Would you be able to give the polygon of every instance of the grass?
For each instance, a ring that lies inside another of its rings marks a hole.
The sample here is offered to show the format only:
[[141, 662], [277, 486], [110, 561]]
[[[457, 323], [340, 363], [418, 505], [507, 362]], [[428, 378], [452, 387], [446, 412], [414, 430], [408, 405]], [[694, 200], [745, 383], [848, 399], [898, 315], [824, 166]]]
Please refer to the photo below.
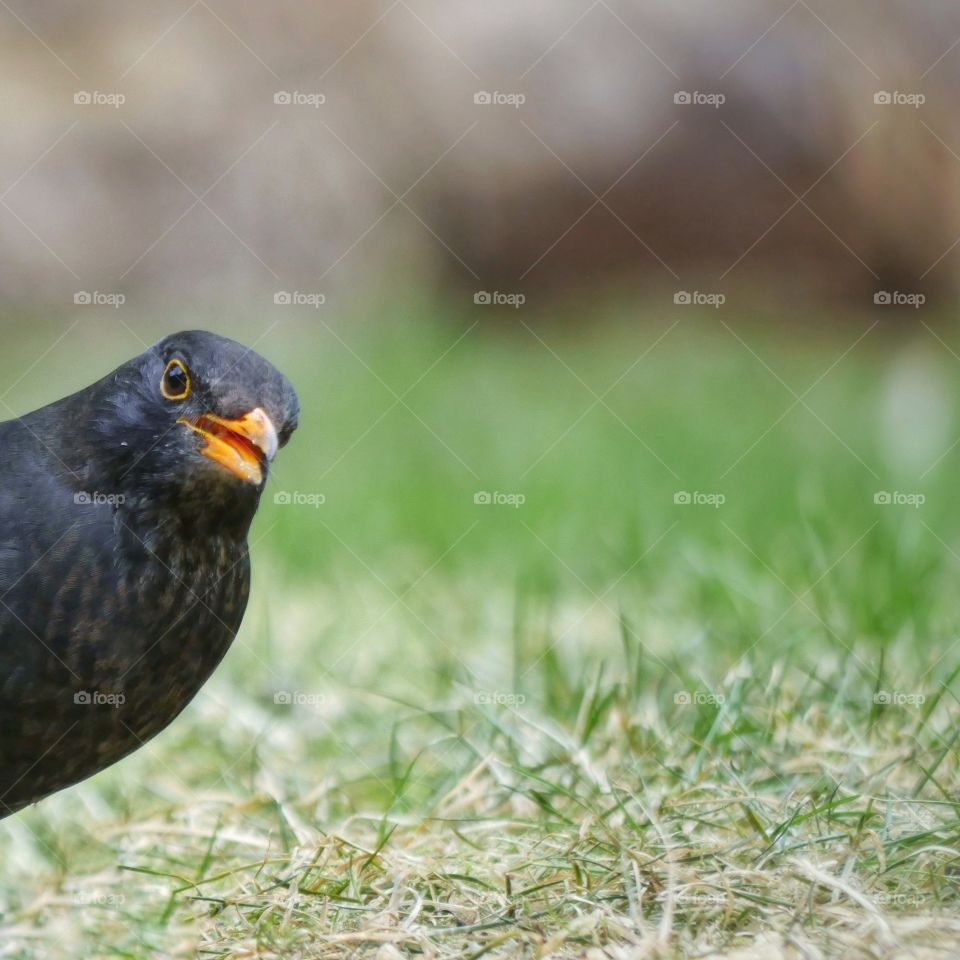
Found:
[[[568, 320], [527, 312], [475, 315], [413, 301], [349, 318], [283, 322], [259, 347], [290, 373], [304, 396], [304, 427], [280, 462], [254, 531], [256, 590], [241, 637], [214, 679], [175, 725], [123, 764], [0, 825], [3, 952], [8, 957], [373, 957], [810, 958], [953, 957], [960, 938], [959, 722], [960, 518], [954, 495], [960, 452], [959, 342], [948, 328], [888, 331], [865, 316], [790, 337], [756, 318], [598, 304], [570, 308]], [[57, 347], [7, 401], [24, 410], [50, 399], [50, 382], [76, 388], [139, 348], [106, 320]], [[0, 364], [8, 383], [58, 336], [40, 327]], [[76, 368], [82, 342], [108, 344], [113, 354]], [[475, 504], [477, 492], [499, 493], [523, 504]], [[238, 334], [252, 343], [263, 324]]]

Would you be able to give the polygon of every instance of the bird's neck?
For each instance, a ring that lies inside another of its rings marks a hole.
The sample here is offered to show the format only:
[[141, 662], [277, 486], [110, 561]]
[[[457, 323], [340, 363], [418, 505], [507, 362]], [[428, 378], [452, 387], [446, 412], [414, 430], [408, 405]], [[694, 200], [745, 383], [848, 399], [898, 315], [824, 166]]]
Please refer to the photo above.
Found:
[[186, 573], [192, 568], [203, 566], [222, 568], [246, 553], [248, 533], [255, 509], [225, 509], [219, 504], [196, 504], [184, 500], [169, 502], [135, 494], [116, 506], [114, 524], [121, 550], [129, 556], [146, 554], [178, 573]]

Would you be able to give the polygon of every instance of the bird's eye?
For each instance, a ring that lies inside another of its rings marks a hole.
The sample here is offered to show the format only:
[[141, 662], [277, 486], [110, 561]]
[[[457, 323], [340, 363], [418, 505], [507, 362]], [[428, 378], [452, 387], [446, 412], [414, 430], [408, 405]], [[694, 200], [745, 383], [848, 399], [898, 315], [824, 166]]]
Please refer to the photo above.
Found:
[[165, 398], [172, 401], [184, 400], [189, 396], [191, 388], [191, 380], [188, 372], [183, 362], [177, 359], [173, 359], [168, 363], [163, 375], [161, 383], [161, 390]]

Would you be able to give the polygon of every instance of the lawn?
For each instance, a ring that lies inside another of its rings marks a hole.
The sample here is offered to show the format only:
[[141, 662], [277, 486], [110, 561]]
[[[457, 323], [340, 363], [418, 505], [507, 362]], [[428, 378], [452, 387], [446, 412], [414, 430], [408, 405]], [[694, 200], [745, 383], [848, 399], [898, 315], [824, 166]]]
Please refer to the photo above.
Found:
[[[907, 329], [867, 314], [788, 328], [761, 311], [590, 302], [547, 311], [438, 304], [413, 297], [333, 318], [331, 307], [279, 323], [256, 345], [297, 383], [305, 409], [301, 430], [279, 460], [252, 535], [256, 587], [240, 638], [213, 680], [173, 727], [124, 763], [1, 824], [0, 955], [12, 957], [423, 957], [758, 958], [955, 958], [960, 942], [960, 589], [960, 443], [960, 340], [941, 318]], [[127, 316], [74, 330], [33, 369], [29, 366], [69, 324], [36, 327], [0, 363], [8, 384], [22, 375], [3, 417], [85, 383], [170, 329], [169, 322], [126, 330]], [[227, 319], [210, 327], [254, 343], [266, 325]]]

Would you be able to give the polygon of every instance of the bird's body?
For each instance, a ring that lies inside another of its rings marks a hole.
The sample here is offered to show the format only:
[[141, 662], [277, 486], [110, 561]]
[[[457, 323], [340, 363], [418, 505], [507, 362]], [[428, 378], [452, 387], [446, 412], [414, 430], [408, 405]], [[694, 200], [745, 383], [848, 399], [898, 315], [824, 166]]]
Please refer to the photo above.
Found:
[[[241, 623], [251, 583], [246, 537], [266, 478], [266, 457], [256, 460], [260, 443], [274, 452], [296, 426], [297, 404], [292, 388], [268, 363], [233, 342], [197, 333], [169, 338], [92, 387], [16, 421], [0, 424], [0, 817], [90, 775], [130, 753], [169, 724], [192, 699], [225, 654]], [[166, 369], [184, 355], [197, 384], [187, 388], [199, 397], [151, 397]], [[214, 364], [201, 384], [201, 370]]]

